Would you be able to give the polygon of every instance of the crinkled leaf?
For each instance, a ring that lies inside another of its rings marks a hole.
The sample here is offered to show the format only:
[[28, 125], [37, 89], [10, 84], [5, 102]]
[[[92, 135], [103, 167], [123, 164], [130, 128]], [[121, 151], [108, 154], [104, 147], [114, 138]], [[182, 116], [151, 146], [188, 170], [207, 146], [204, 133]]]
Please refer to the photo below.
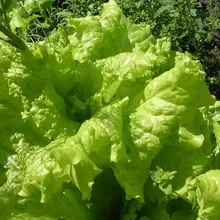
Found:
[[219, 218], [220, 214], [220, 201], [219, 197], [220, 193], [219, 187], [220, 177], [220, 170], [211, 170], [201, 175], [197, 178], [196, 185], [197, 186], [196, 193], [199, 209], [198, 216], [200, 217], [197, 219], [203, 219], [216, 220]]

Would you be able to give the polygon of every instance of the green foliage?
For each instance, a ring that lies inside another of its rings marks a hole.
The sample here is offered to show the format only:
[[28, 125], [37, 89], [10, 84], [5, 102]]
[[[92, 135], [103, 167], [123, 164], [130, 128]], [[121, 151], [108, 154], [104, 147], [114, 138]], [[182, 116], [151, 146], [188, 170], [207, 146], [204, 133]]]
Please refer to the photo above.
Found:
[[[68, 17], [67, 24], [55, 26], [52, 32], [47, 27], [49, 36], [40, 41], [31, 43], [27, 30], [22, 25], [29, 17], [28, 11], [34, 9], [30, 14], [46, 16], [51, 7], [41, 4], [36, 8], [37, 1], [17, 2], [17, 6], [11, 11], [10, 6], [3, 20], [9, 18], [9, 27], [0, 26], [5, 41], [0, 41], [0, 206], [0, 219], [46, 219], [50, 220], [61, 219], [71, 220], [104, 219], [138, 220], [153, 219], [196, 219], [218, 220], [220, 213], [219, 185], [220, 177], [219, 162], [220, 142], [219, 138], [220, 122], [219, 104], [210, 93], [205, 83], [205, 74], [200, 65], [189, 53], [174, 52], [171, 48], [170, 38], [154, 38], [147, 23], [135, 24], [126, 18], [114, 0], [103, 5], [102, 13], [96, 16], [90, 15], [83, 17]], [[161, 6], [154, 14], [155, 19], [176, 7]], [[26, 36], [27, 40], [23, 42], [15, 33]], [[141, 8], [141, 3], [134, 6]], [[32, 22], [39, 22], [39, 17]]]

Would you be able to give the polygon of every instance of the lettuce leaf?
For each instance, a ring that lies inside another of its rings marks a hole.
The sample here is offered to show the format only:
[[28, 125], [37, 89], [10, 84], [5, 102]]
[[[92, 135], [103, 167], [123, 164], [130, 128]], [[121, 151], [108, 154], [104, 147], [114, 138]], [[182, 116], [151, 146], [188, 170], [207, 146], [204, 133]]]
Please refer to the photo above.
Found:
[[208, 219], [213, 220], [217, 219], [220, 215], [220, 211], [219, 206], [220, 208], [219, 191], [220, 170], [211, 170], [201, 175], [197, 178], [196, 185], [197, 187], [196, 192], [199, 209], [198, 215], [198, 219]]

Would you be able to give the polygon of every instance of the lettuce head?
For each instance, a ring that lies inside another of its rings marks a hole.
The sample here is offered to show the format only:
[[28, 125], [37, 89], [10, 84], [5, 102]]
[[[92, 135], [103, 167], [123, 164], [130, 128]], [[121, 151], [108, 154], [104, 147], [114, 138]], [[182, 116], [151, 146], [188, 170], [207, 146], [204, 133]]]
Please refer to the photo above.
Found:
[[[44, 220], [61, 219], [71, 220], [108, 219], [136, 220], [141, 219], [204, 219], [217, 220], [220, 216], [219, 210], [220, 204], [219, 195], [220, 171], [212, 166], [213, 153], [220, 147], [213, 140], [219, 136], [217, 123], [209, 113], [210, 106], [214, 106], [215, 100], [210, 94], [204, 81], [205, 75], [198, 61], [194, 60], [190, 54], [172, 51], [170, 40], [165, 38], [157, 39], [151, 34], [149, 26], [144, 24], [132, 24], [122, 13], [115, 1], [109, 0], [99, 16], [89, 16], [82, 18], [70, 18], [66, 27], [60, 26], [57, 31], [43, 41], [29, 44], [26, 49], [18, 51], [4, 42], [0, 42], [0, 200], [0, 219], [40, 219]], [[211, 130], [215, 124], [215, 137]]]

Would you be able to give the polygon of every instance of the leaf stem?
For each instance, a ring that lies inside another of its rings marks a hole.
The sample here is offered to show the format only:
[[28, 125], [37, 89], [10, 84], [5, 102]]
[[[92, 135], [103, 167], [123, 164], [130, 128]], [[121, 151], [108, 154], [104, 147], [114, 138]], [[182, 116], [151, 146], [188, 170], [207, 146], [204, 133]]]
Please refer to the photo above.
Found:
[[18, 49], [23, 50], [27, 49], [27, 46], [18, 36], [13, 33], [12, 32], [12, 31], [8, 29], [4, 26], [1, 23], [0, 26], [0, 31], [5, 34], [8, 38], [8, 39], [3, 38], [3, 40], [18, 48]]

